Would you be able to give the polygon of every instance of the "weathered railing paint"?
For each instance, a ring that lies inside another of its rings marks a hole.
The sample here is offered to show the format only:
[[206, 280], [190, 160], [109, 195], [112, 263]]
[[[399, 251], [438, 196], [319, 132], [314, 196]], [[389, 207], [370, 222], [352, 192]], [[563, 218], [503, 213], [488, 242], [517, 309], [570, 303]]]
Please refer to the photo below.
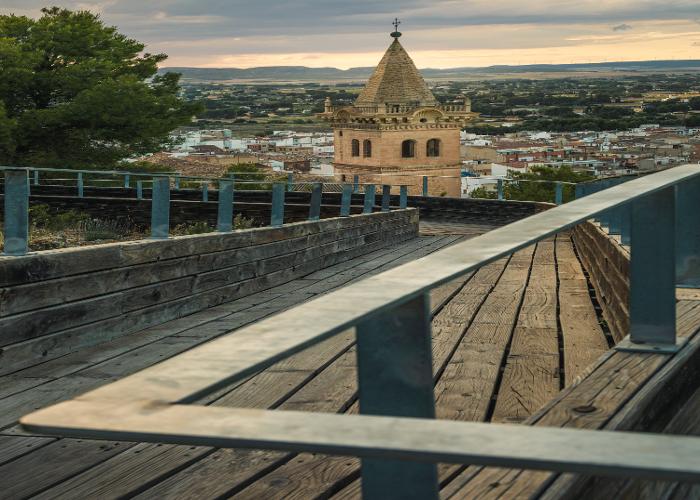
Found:
[[382, 192], [381, 211], [386, 212], [390, 211], [390, 203], [391, 189], [391, 185], [382, 185]]
[[[361, 415], [378, 415], [435, 419], [432, 365], [430, 299], [427, 292], [393, 308], [389, 308], [376, 317], [359, 323], [356, 327], [357, 339], [357, 357], [360, 409]], [[436, 464], [376, 459], [363, 459], [362, 464], [362, 489], [364, 498], [438, 499]]]
[[170, 181], [169, 177], [158, 177], [153, 179], [152, 190], [151, 213], [151, 238], [156, 239], [167, 239], [169, 235]]
[[285, 184], [281, 183], [274, 183], [272, 187], [271, 222], [270, 220], [270, 225], [274, 227], [277, 226], [282, 226], [284, 222], [284, 211], [285, 189]]
[[363, 213], [365, 214], [372, 213], [375, 201], [375, 185], [371, 184], [365, 186], [364, 193], [364, 200]]
[[403, 209], [407, 208], [408, 186], [404, 185], [400, 185], [400, 204], [398, 208]]
[[340, 217], [346, 217], [350, 216], [351, 208], [351, 202], [353, 191], [353, 186], [348, 184], [344, 184], [342, 189], [341, 202]]
[[233, 185], [233, 181], [229, 180], [221, 180], [219, 183], [218, 206], [217, 223], [217, 230], [220, 232], [230, 232], [233, 228], [233, 204], [234, 198]]
[[422, 179], [422, 196], [426, 197], [426, 195], [427, 197], [429, 192], [428, 187], [428, 176], [423, 176]]
[[322, 197], [323, 184], [319, 182], [315, 182], [317, 183], [313, 183], [312, 188], [310, 204], [309, 209], [309, 215], [308, 219], [311, 221], [315, 221], [320, 220], [320, 216]]
[[18, 256], [26, 254], [28, 250], [29, 226], [29, 192], [27, 182], [27, 172], [23, 170], [6, 170], [4, 177], [5, 181], [4, 204], [4, 254], [10, 256]]

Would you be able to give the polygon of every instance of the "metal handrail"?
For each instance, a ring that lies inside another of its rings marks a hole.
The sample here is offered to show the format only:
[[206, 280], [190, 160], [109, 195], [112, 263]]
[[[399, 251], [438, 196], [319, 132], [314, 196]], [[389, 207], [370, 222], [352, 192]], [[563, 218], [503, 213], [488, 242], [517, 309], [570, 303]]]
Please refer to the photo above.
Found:
[[[700, 165], [686, 165], [609, 188], [516, 222], [338, 290], [248, 326], [74, 399], [24, 416], [20, 423], [30, 431], [80, 437], [357, 455], [372, 466], [363, 469], [363, 492], [367, 498], [380, 498], [387, 487], [416, 498], [437, 498], [437, 462], [525, 468], [589, 474], [700, 482], [700, 437], [541, 428], [517, 425], [435, 421], [431, 351], [429, 291], [507, 255], [607, 211], [633, 205], [630, 275], [630, 334], [618, 349], [664, 352], [676, 352], [675, 303], [675, 196], [697, 204], [700, 197]], [[357, 333], [360, 416], [314, 414], [187, 405], [226, 385], [239, 381], [285, 358], [353, 326]], [[695, 249], [700, 249], [700, 232], [692, 225]], [[683, 218], [678, 228], [698, 223], [691, 217]], [[403, 480], [398, 485], [394, 479], [399, 471]], [[678, 216], [682, 216], [688, 207], [679, 207]]]

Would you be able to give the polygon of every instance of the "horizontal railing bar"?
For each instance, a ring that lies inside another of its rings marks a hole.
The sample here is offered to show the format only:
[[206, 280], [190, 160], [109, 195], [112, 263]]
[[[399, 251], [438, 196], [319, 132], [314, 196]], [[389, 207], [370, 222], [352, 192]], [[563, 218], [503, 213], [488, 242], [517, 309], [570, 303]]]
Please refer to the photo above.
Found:
[[444, 420], [251, 409], [130, 402], [95, 403], [78, 399], [41, 410], [21, 419], [22, 425], [30, 431], [72, 437], [234, 448], [250, 448], [428, 462], [453, 463], [531, 469], [616, 477], [638, 477], [650, 480], [665, 480], [700, 482], [700, 438], [696, 437], [614, 431], [589, 430]]
[[700, 175], [700, 165], [687, 165], [630, 181], [526, 218], [333, 292], [236, 331], [236, 335], [226, 335], [130, 376], [86, 394], [82, 398], [130, 400], [135, 393], [144, 399], [173, 402], [188, 402], [193, 401], [221, 387], [259, 371], [267, 366], [420, 294], [586, 220], [604, 211], [685, 180]]

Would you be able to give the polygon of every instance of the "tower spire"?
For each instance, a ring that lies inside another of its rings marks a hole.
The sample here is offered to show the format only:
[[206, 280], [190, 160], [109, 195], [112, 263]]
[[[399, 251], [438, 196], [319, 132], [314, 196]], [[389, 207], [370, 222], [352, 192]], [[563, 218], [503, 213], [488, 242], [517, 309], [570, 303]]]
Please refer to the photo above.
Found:
[[394, 38], [399, 38], [402, 34], [398, 30], [398, 28], [401, 23], [402, 22], [397, 19], [396, 17], [392, 24], [393, 24], [395, 30], [389, 35]]

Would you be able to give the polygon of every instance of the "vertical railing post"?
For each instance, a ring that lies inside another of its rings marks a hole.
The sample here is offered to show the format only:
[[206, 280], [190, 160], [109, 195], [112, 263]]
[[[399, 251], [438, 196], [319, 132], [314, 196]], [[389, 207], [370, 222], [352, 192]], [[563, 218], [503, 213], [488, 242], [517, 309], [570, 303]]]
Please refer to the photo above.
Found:
[[233, 194], [233, 182], [229, 180], [219, 180], [218, 205], [217, 230], [220, 232], [229, 232], [232, 230]]
[[294, 177], [293, 173], [288, 173], [287, 178], [287, 190], [288, 192], [292, 192], [294, 187]]
[[320, 219], [320, 215], [322, 196], [322, 183], [318, 182], [314, 182], [312, 186], [312, 190], [311, 195], [308, 221], [316, 221]]
[[204, 202], [208, 202], [209, 200], [208, 186], [208, 182], [204, 181], [202, 185], [202, 201]]
[[357, 174], [353, 176], [353, 193], [359, 193], [359, 174], [358, 176]]
[[390, 201], [391, 189], [391, 185], [382, 185], [382, 193], [381, 212], [390, 212]]
[[[428, 295], [424, 293], [356, 325], [360, 414], [425, 418], [435, 418], [434, 387], [432, 368], [430, 300]], [[438, 499], [438, 481], [436, 464], [371, 458], [362, 460], [361, 467], [363, 499]]]
[[83, 174], [82, 172], [78, 172], [77, 177], [77, 183], [78, 197], [83, 199], [84, 195], [84, 185]]
[[[620, 235], [622, 228], [622, 221], [623, 211], [622, 207], [616, 207], [608, 210], [608, 233], [611, 235]], [[611, 181], [611, 187], [621, 184], [622, 180], [620, 178], [616, 178]]]
[[[611, 211], [607, 210], [598, 215], [599, 222], [602, 228], [608, 230], [610, 223], [610, 212]], [[600, 181], [599, 185], [598, 192], [609, 188], [611, 184], [609, 178], [604, 180]]]
[[143, 181], [141, 180], [137, 180], [136, 183], [136, 189], [137, 199], [143, 199]]
[[700, 219], [700, 175], [677, 185], [676, 192], [676, 273], [678, 286], [693, 288], [700, 288]]
[[174, 179], [174, 189], [179, 190], [180, 188], [180, 176], [175, 176]]
[[626, 203], [619, 207], [620, 232], [621, 244], [624, 245], [629, 246], [631, 242], [631, 216], [632, 210], [631, 203]]
[[6, 170], [4, 174], [4, 255], [13, 256], [18, 256], [26, 254], [28, 250], [29, 224], [29, 193], [27, 183], [29, 173], [25, 170]]
[[404, 185], [400, 186], [400, 208], [403, 209], [407, 208], [407, 206], [408, 186]]
[[555, 204], [560, 206], [563, 202], [563, 186], [562, 182], [558, 181], [555, 184]]
[[33, 181], [35, 186], [38, 185], [39, 185], [39, 172], [38, 170], [34, 170], [33, 173]]
[[427, 197], [428, 195], [428, 176], [423, 176], [422, 179], [422, 196]]
[[151, 238], [156, 239], [167, 239], [169, 235], [170, 182], [169, 177], [154, 177], [152, 182], [151, 233]]
[[498, 200], [504, 200], [504, 194], [503, 179], [497, 179], [497, 192]]
[[375, 185], [373, 184], [365, 185], [363, 214], [367, 214], [372, 213], [375, 202]]
[[130, 176], [129, 174], [125, 174], [124, 177], [124, 188], [129, 188], [130, 186]]
[[629, 309], [630, 319], [630, 338], [620, 344], [620, 349], [647, 350], [676, 350], [675, 247], [675, 187], [668, 187], [654, 193], [635, 199], [632, 203], [631, 234], [630, 287]]
[[353, 190], [353, 186], [348, 184], [344, 184], [342, 188], [341, 204], [340, 217], [346, 217], [350, 215], [352, 194]]
[[274, 227], [282, 226], [284, 219], [284, 209], [285, 187], [285, 183], [274, 183], [272, 187], [271, 217], [270, 225]]

